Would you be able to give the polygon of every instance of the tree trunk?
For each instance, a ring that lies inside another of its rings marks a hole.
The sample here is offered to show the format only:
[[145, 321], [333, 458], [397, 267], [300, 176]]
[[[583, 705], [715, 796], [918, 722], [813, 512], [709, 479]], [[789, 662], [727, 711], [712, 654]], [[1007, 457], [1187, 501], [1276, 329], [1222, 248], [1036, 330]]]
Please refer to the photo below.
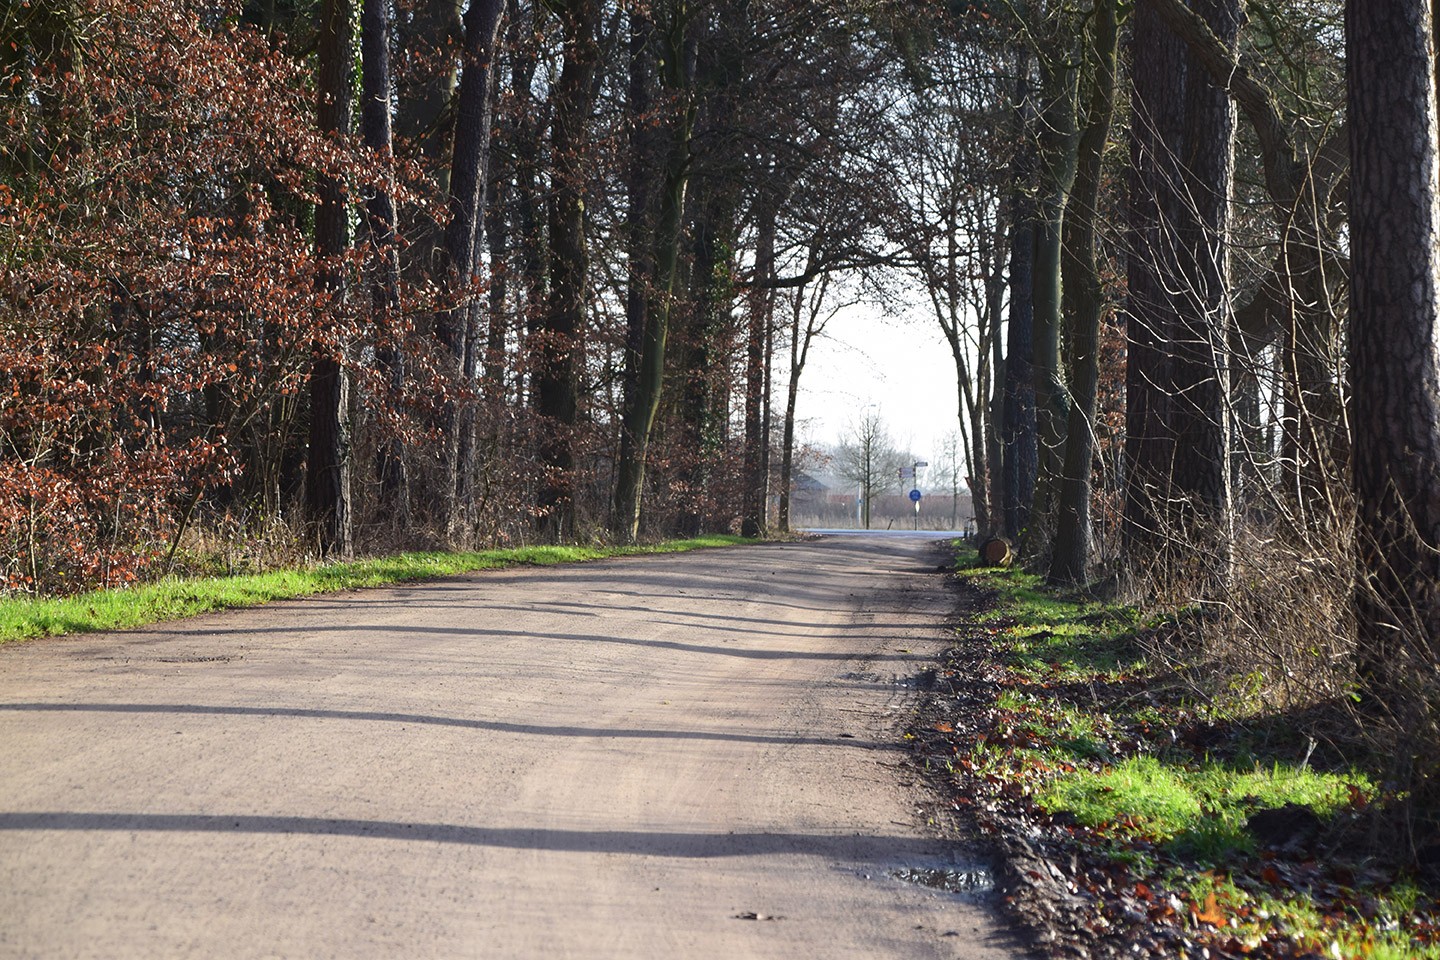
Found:
[[[456, 52], [462, 41], [462, 0], [405, 0], [403, 6], [394, 7], [396, 50], [400, 67], [396, 72], [395, 134], [402, 157], [419, 159], [434, 181], [437, 195], [446, 195], [450, 188], [450, 159], [453, 153], [453, 98], [458, 77]], [[402, 273], [414, 283], [435, 283], [443, 274], [443, 230], [432, 215], [416, 205], [406, 204], [399, 211], [401, 231], [407, 242], [399, 251]]]
[[1178, 191], [1183, 178], [1176, 162], [1183, 141], [1187, 54], [1185, 47], [1147, 3], [1136, 7], [1132, 45], [1131, 172], [1129, 211], [1128, 299], [1126, 305], [1126, 336], [1127, 340], [1124, 540], [1132, 561], [1151, 551], [1159, 543], [1173, 460], [1167, 342], [1173, 324], [1173, 305], [1167, 293], [1178, 285], [1173, 238], [1166, 225], [1175, 225], [1183, 215], [1183, 200]]
[[781, 463], [777, 525], [781, 534], [791, 533], [791, 490], [793, 483], [793, 451], [795, 435], [795, 414], [798, 398], [798, 388], [815, 330], [813, 312], [802, 332], [802, 319], [806, 313], [806, 287], [803, 283], [794, 290], [790, 331], [790, 366], [787, 387], [785, 412], [782, 430]]
[[989, 275], [986, 281], [986, 329], [988, 344], [982, 339], [978, 381], [978, 401], [986, 405], [984, 448], [985, 474], [987, 478], [987, 515], [990, 524], [984, 532], [988, 537], [1000, 534], [1003, 523], [1004, 507], [1001, 489], [1005, 458], [1001, 432], [1005, 414], [1003, 385], [1005, 381], [1005, 361], [1000, 333], [1007, 282], [1006, 265], [1008, 254], [1006, 243], [1010, 228], [1008, 222], [1013, 210], [1002, 202], [993, 235], [994, 247]]
[[507, 145], [507, 153], [501, 157], [492, 152], [489, 167], [483, 233], [487, 243], [490, 262], [486, 338], [483, 367], [484, 396], [488, 408], [496, 411], [505, 400], [508, 370], [506, 344], [510, 329], [510, 271], [509, 267], [511, 204], [513, 197], [511, 185], [515, 165], [513, 161], [514, 127], [508, 122], [497, 126], [499, 142]]
[[680, 517], [677, 532], [684, 536], [694, 536], [703, 531], [713, 512], [712, 485], [716, 465], [727, 445], [729, 396], [728, 391], [732, 290], [730, 252], [735, 246], [736, 198], [733, 184], [709, 177], [697, 180], [693, 227], [693, 265], [691, 281], [688, 340], [687, 377], [682, 404], [684, 446], [690, 461], [683, 473], [688, 503]]
[[1028, 56], [1022, 53], [1017, 66], [1016, 119], [1018, 143], [1012, 176], [1010, 260], [1010, 304], [1005, 351], [1003, 444], [1005, 449], [1002, 480], [1003, 534], [1012, 539], [1019, 539], [1028, 527], [1038, 467], [1033, 362], [1033, 311], [1032, 284], [1035, 247], [1034, 212], [1030, 197], [1035, 162], [1031, 127], [1033, 119], [1030, 101]]
[[[1194, 46], [1185, 45], [1148, 5], [1137, 12], [1135, 81], [1137, 122], [1131, 139], [1135, 170], [1132, 235], [1136, 252], [1130, 262], [1130, 350], [1126, 543], [1133, 562], [1149, 562], [1158, 550], [1203, 570], [1194, 588], [1209, 595], [1227, 575], [1230, 539], [1230, 423], [1228, 358], [1230, 349], [1229, 208], [1232, 189], [1235, 110], [1228, 92], [1216, 84]], [[1226, 57], [1234, 57], [1241, 16], [1236, 0], [1197, 0], [1190, 9]]]
[[397, 100], [396, 131], [404, 141], [418, 146], [421, 154], [434, 162], [442, 181], [439, 185], [442, 190], [448, 188], [448, 171], [441, 163], [452, 153], [450, 135], [453, 131], [443, 120], [449, 108], [457, 77], [452, 45], [463, 35], [461, 15], [462, 0], [411, 0], [407, 7], [411, 15], [398, 22], [398, 47], [411, 69], [402, 71]]
[[762, 413], [765, 401], [765, 374], [766, 336], [773, 307], [773, 291], [769, 285], [774, 273], [775, 242], [779, 205], [762, 197], [757, 215], [757, 242], [754, 274], [749, 300], [746, 377], [742, 535], [749, 537], [763, 536], [767, 528], [768, 478], [764, 463], [764, 427]]
[[647, 259], [654, 264], [653, 289], [645, 292], [646, 299], [651, 301], [645, 310], [636, 365], [637, 373], [626, 399], [615, 498], [615, 533], [630, 544], [638, 540], [646, 460], [650, 436], [662, 393], [666, 349], [676, 281], [690, 159], [690, 145], [695, 116], [688, 99], [694, 60], [687, 54], [684, 36], [688, 18], [683, 3], [673, 14], [678, 22], [671, 23], [664, 55], [668, 92], [681, 98], [677, 116], [671, 120], [659, 200], [658, 221], [651, 240], [655, 250]]
[[1430, 0], [1349, 0], [1345, 20], [1352, 150], [1350, 199], [1352, 264], [1350, 362], [1354, 440], [1353, 481], [1357, 504], [1359, 657], [1362, 678], [1375, 705], [1399, 713], [1400, 729], [1416, 734], [1433, 726], [1433, 670], [1440, 651], [1440, 254], [1440, 169]]
[[[350, 490], [348, 377], [341, 362], [345, 348], [331, 324], [321, 324], [332, 331], [327, 342], [316, 342], [310, 380], [311, 413], [306, 483], [307, 516], [314, 530], [321, 555], [349, 556], [353, 549]], [[348, 134], [352, 116], [353, 8], [349, 0], [325, 0], [321, 7], [318, 47], [318, 127], [327, 135], [338, 137]], [[316, 246], [320, 258], [330, 258], [323, 279], [338, 308], [344, 297], [344, 274], [339, 259], [349, 247], [349, 223], [342, 183], [333, 176], [321, 174], [319, 185], [320, 202], [316, 212]]]
[[1115, 106], [1117, 44], [1117, 0], [1104, 0], [1097, 4], [1092, 53], [1094, 70], [1084, 132], [1079, 143], [1077, 172], [1067, 220], [1066, 286], [1073, 309], [1070, 331], [1072, 405], [1069, 416], [1054, 543], [1049, 574], [1051, 582], [1074, 585], [1086, 581], [1090, 548], [1090, 503], [1095, 430], [1095, 409], [1099, 375], [1098, 350], [1103, 300], [1096, 239], [1102, 163]]
[[555, 5], [563, 26], [564, 65], [551, 93], [553, 172], [549, 218], [551, 288], [546, 308], [536, 321], [533, 356], [537, 413], [542, 417], [540, 459], [543, 475], [537, 505], [537, 521], [543, 534], [554, 541], [573, 539], [575, 532], [574, 470], [574, 433], [578, 422], [580, 385], [585, 369], [585, 315], [588, 263], [585, 224], [585, 190], [588, 172], [588, 131], [596, 91], [594, 79], [600, 58], [596, 35], [600, 13], [597, 0], [569, 0]]
[[459, 536], [469, 504], [472, 467], [461, 455], [474, 445], [461, 446], [462, 429], [470, 418], [461, 407], [474, 403], [471, 395], [476, 349], [471, 312], [482, 233], [493, 111], [491, 72], [505, 0], [472, 0], [464, 19], [465, 35], [463, 69], [458, 97], [450, 175], [449, 206], [451, 217], [444, 234], [445, 284], [457, 302], [436, 317], [436, 335], [449, 357], [449, 372], [456, 380], [455, 394], [445, 403], [437, 508], [441, 529], [447, 537]]
[[[391, 181], [372, 185], [365, 207], [367, 228], [378, 262], [374, 284], [374, 299], [382, 328], [375, 358], [392, 397], [398, 399], [404, 388], [406, 376], [404, 346], [398, 339], [399, 265], [395, 239], [396, 214]], [[390, 62], [390, 0], [365, 0], [362, 12], [362, 133], [365, 144], [380, 157], [390, 172], [393, 159], [393, 143], [391, 117], [392, 86]], [[396, 436], [381, 441], [377, 463], [381, 513], [398, 530], [409, 526], [409, 484], [403, 442]]]
[[[548, 255], [542, 215], [542, 189], [539, 169], [545, 120], [541, 108], [533, 94], [532, 87], [538, 64], [534, 50], [518, 41], [522, 23], [512, 23], [511, 88], [515, 97], [513, 138], [514, 186], [514, 228], [517, 248], [516, 265], [519, 276], [517, 323], [526, 359], [532, 361], [539, 355], [532, 341], [546, 300]], [[533, 363], [520, 364], [516, 392], [522, 405], [536, 406]]]
[[[1186, 205], [1175, 232], [1183, 281], [1175, 298], [1174, 329], [1170, 336], [1170, 426], [1174, 441], [1170, 524], [1189, 539], [1199, 536], [1205, 555], [1219, 562], [1213, 573], [1222, 577], [1228, 554], [1230, 493], [1228, 455], [1230, 433], [1228, 355], [1230, 320], [1229, 215], [1234, 171], [1235, 109], [1226, 91], [1214, 84], [1192, 56], [1185, 93], [1185, 148], [1182, 156]], [[1201, 13], [1216, 36], [1234, 52], [1241, 19], [1238, 0], [1195, 0], [1192, 8]]]
[[636, 464], [635, 439], [630, 428], [638, 396], [642, 352], [647, 329], [654, 282], [654, 182], [657, 164], [652, 130], [654, 101], [652, 60], [655, 29], [649, 8], [638, 8], [629, 10], [628, 85], [626, 103], [626, 117], [629, 154], [626, 160], [627, 214], [627, 245], [626, 336], [622, 380], [622, 417], [611, 523], [612, 534], [630, 543], [629, 515], [639, 516], [638, 487], [632, 489]]
[[1142, 8], [1156, 14], [1188, 47], [1192, 74], [1202, 71], [1227, 92], [1246, 115], [1259, 140], [1265, 184], [1279, 229], [1281, 249], [1274, 273], [1261, 287], [1275, 292], [1276, 328], [1283, 330], [1281, 375], [1284, 398], [1282, 455], [1287, 483], [1302, 526], [1311, 511], [1326, 515], [1332, 511], [1329, 493], [1348, 458], [1336, 369], [1339, 365], [1335, 302], [1332, 287], [1345, 270], [1339, 258], [1340, 204], [1337, 194], [1347, 168], [1340, 147], [1347, 129], [1340, 124], [1319, 147], [1302, 156], [1272, 91], [1255, 79], [1235, 55], [1235, 45], [1217, 36], [1200, 7], [1191, 8], [1182, 0], [1144, 0]]
[[1032, 547], [1053, 534], [1053, 512], [1061, 474], [1069, 404], [1060, 366], [1060, 345], [1062, 321], [1062, 258], [1064, 222], [1076, 172], [1079, 133], [1076, 102], [1078, 70], [1064, 61], [1068, 52], [1062, 47], [1041, 60], [1041, 94], [1044, 100], [1040, 124], [1040, 196], [1035, 223], [1036, 239], [1032, 284], [1033, 308], [1033, 376], [1036, 410], [1038, 467], [1035, 498], [1030, 525]]

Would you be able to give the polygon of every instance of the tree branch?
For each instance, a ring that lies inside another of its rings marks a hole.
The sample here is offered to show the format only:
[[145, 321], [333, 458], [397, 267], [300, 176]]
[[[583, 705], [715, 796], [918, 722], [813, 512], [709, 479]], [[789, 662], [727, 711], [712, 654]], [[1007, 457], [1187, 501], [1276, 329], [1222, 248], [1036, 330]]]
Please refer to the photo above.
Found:
[[1275, 96], [1267, 86], [1255, 79], [1214, 33], [1200, 15], [1187, 7], [1182, 0], [1145, 0], [1165, 23], [1186, 45], [1217, 86], [1227, 91], [1255, 130], [1260, 143], [1267, 190], [1275, 203], [1286, 210], [1293, 208], [1298, 201], [1304, 181], [1305, 173], [1289, 129], [1282, 118]]

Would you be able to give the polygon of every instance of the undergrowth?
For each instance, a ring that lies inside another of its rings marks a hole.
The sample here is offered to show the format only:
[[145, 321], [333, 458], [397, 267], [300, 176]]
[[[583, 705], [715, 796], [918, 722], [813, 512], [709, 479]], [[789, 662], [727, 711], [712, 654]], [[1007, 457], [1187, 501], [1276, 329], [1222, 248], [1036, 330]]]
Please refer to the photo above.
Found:
[[934, 725], [948, 736], [959, 787], [956, 806], [971, 805], [983, 830], [1042, 837], [1062, 889], [1095, 904], [1083, 925], [1095, 936], [1124, 939], [1133, 955], [1440, 958], [1440, 900], [1402, 865], [1386, 862], [1357, 841], [1366, 808], [1388, 799], [1373, 778], [1330, 754], [1320, 757], [1301, 730], [1287, 730], [1284, 716], [1266, 716], [1261, 702], [1226, 689], [1214, 698], [1201, 697], [1176, 648], [1163, 648], [1180, 613], [1148, 620], [1135, 610], [1048, 588], [1040, 578], [1010, 569], [963, 569], [959, 572], [978, 592], [975, 612], [960, 629], [971, 642], [989, 643], [988, 674], [998, 689], [987, 716], [964, 731], [958, 719]]
[[254, 606], [277, 600], [350, 589], [437, 578], [515, 565], [552, 565], [647, 553], [666, 553], [752, 542], [741, 537], [718, 535], [651, 545], [620, 547], [539, 546], [468, 552], [422, 552], [232, 576], [174, 579], [132, 587], [96, 591], [58, 598], [0, 598], [0, 643], [46, 636], [128, 628], [229, 608]]

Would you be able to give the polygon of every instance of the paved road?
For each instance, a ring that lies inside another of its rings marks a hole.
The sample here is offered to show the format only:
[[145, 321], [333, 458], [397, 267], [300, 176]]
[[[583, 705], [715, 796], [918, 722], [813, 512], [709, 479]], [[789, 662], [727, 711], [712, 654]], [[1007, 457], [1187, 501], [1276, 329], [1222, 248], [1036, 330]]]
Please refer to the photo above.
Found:
[[30, 643], [0, 649], [0, 958], [325, 957], [901, 958], [1015, 956], [983, 906], [890, 877], [897, 868], [943, 866], [951, 854], [928, 838], [896, 746], [911, 678], [942, 643], [935, 625], [947, 609], [932, 541], [849, 538], [500, 572], [430, 584], [288, 602], [127, 633]]

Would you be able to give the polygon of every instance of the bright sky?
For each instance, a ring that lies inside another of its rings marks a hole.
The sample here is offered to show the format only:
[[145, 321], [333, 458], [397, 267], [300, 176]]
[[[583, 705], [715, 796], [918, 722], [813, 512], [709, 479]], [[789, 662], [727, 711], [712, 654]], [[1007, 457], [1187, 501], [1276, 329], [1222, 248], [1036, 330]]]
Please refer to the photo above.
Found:
[[[831, 449], [841, 441], [869, 404], [874, 403], [895, 444], [932, 463], [939, 463], [939, 440], [957, 426], [957, 398], [954, 366], [950, 351], [937, 323], [917, 311], [913, 319], [882, 317], [870, 308], [856, 307], [836, 316], [826, 328], [825, 337], [812, 345], [797, 404], [798, 437]], [[783, 382], [777, 382], [777, 402], [783, 404]], [[789, 373], [778, 363], [777, 372], [781, 378]]]

